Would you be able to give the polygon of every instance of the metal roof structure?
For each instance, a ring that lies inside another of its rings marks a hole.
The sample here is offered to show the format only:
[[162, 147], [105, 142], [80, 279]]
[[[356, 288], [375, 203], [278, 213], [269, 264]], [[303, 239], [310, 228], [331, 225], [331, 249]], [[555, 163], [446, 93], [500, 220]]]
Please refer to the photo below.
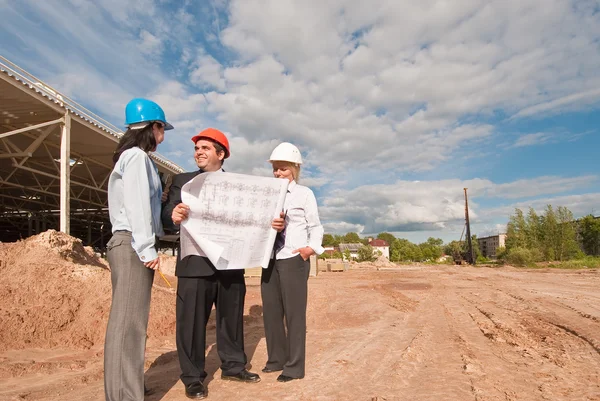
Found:
[[[6, 59], [0, 55], [0, 241], [13, 241], [50, 229], [56, 229], [80, 238], [87, 244], [100, 248], [104, 247], [104, 236], [110, 237], [110, 224], [108, 218], [107, 189], [108, 179], [113, 166], [112, 157], [122, 131]], [[184, 171], [180, 166], [153, 152], [150, 157], [155, 161], [164, 183], [172, 175]]]

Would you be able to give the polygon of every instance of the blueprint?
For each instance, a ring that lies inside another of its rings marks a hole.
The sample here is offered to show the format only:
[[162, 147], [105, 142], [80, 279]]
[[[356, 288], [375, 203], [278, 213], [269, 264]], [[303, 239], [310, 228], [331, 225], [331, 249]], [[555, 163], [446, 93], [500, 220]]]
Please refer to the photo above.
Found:
[[182, 187], [182, 202], [190, 207], [189, 216], [181, 225], [180, 235], [181, 247], [181, 258], [191, 255], [206, 256], [218, 270], [242, 269], [260, 266], [267, 269], [277, 231], [271, 228], [271, 221], [282, 211], [289, 181], [284, 179], [262, 177], [218, 171], [200, 174]]

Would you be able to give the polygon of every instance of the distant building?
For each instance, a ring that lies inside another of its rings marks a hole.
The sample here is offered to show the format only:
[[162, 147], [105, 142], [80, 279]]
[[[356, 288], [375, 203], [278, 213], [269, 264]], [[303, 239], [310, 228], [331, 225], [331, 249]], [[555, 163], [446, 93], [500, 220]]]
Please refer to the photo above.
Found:
[[379, 239], [375, 239], [369, 238], [369, 245], [373, 248], [373, 252], [376, 257], [377, 252], [380, 252], [382, 256], [383, 256], [389, 260], [389, 250], [390, 246], [389, 245], [385, 240]]
[[326, 258], [331, 258], [334, 254], [336, 251], [335, 247], [331, 246], [324, 246], [323, 249], [324, 249], [324, 253]]
[[505, 247], [506, 234], [499, 234], [497, 235], [479, 238], [477, 238], [479, 246], [481, 252], [484, 257], [492, 259], [496, 259], [496, 255], [497, 249], [501, 247]]
[[357, 259], [358, 257], [358, 249], [364, 245], [361, 243], [340, 243], [339, 245], [339, 249], [343, 256], [346, 250], [350, 252], [350, 259]]

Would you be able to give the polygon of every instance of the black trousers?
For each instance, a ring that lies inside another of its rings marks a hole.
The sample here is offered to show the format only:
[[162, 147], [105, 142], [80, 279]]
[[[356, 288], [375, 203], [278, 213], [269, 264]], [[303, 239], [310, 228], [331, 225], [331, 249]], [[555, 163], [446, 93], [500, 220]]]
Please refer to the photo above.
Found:
[[216, 307], [216, 329], [217, 351], [221, 361], [221, 369], [224, 374], [235, 375], [243, 370], [247, 362], [247, 358], [244, 351], [243, 320], [244, 300], [246, 291], [243, 270], [222, 272], [218, 270], [214, 275], [206, 277], [178, 277], [176, 312], [176, 339], [178, 355], [182, 372], [180, 378], [185, 385], [198, 381], [203, 381], [207, 375], [205, 368], [206, 326], [214, 303]]
[[305, 373], [306, 325], [307, 295], [307, 283], [310, 271], [310, 261], [304, 261], [299, 255], [293, 258], [278, 260], [272, 260], [268, 268], [262, 272], [261, 283], [261, 294], [263, 306], [263, 315], [268, 358], [266, 367], [275, 370], [283, 370], [282, 374], [296, 378], [303, 378]]

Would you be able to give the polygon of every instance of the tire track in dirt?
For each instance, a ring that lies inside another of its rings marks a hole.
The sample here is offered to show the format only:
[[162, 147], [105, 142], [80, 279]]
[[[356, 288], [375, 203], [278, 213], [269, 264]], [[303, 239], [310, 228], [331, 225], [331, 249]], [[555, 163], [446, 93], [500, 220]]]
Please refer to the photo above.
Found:
[[[219, 363], [214, 346], [208, 348], [209, 399], [214, 401], [234, 399], [239, 401], [280, 400], [335, 401], [340, 400], [401, 401], [475, 400], [479, 401], [600, 400], [600, 355], [595, 347], [600, 337], [598, 314], [600, 275], [528, 271], [509, 268], [500, 269], [445, 266], [411, 266], [410, 268], [383, 272], [353, 271], [323, 274], [309, 280], [309, 294], [306, 378], [288, 383], [276, 383], [277, 374], [261, 374], [262, 382], [255, 385], [220, 381]], [[79, 351], [58, 355], [56, 350], [43, 350], [39, 355], [24, 357], [6, 353], [0, 354], [0, 399], [31, 401], [99, 401], [103, 399], [101, 354], [83, 357]], [[184, 389], [178, 379], [178, 364], [172, 334], [148, 341], [147, 374], [150, 386], [159, 392], [147, 397], [147, 401], [172, 401], [184, 399]], [[247, 332], [245, 338], [253, 371], [260, 371], [266, 358], [260, 315], [249, 310], [245, 318]], [[259, 287], [247, 284], [247, 310], [260, 303]], [[27, 365], [29, 360], [48, 361], [49, 365]], [[13, 386], [11, 391], [6, 389], [7, 379]], [[34, 352], [28, 349], [12, 353]], [[49, 372], [48, 379], [40, 375]]]
[[[568, 297], [552, 294], [552, 299], [544, 298], [537, 296], [533, 299], [512, 293], [509, 289], [504, 290], [496, 288], [494, 289], [516, 300], [520, 301], [520, 304], [533, 313], [536, 318], [547, 323], [555, 326], [579, 338], [591, 346], [596, 352], [600, 354], [600, 342], [597, 335], [600, 328], [600, 319], [597, 317], [582, 311], [564, 302]], [[578, 316], [585, 319], [582, 323]], [[527, 292], [531, 293], [531, 289]]]
[[[499, 288], [498, 283], [490, 288], [490, 297], [486, 299], [464, 297], [475, 306], [482, 318], [473, 317], [484, 335], [502, 351], [502, 355], [516, 365], [524, 365], [538, 370], [532, 378], [537, 382], [541, 399], [562, 399], [566, 396], [573, 400], [589, 394], [589, 383], [598, 383], [598, 374], [589, 373], [590, 366], [596, 373], [600, 367], [595, 340], [591, 340], [589, 328], [584, 327], [585, 334], [580, 331], [583, 326], [580, 314], [552, 299], [531, 296], [528, 288], [519, 288], [514, 280], [510, 280], [506, 287]], [[597, 325], [595, 324], [594, 332], [597, 333]], [[552, 285], [560, 285], [560, 280]], [[501, 343], [507, 344], [500, 348]], [[578, 370], [579, 374], [572, 373]]]
[[415, 333], [412, 337], [408, 347], [403, 351], [396, 365], [400, 382], [403, 390], [409, 400], [438, 400], [442, 399], [471, 400], [477, 399], [473, 392], [471, 380], [462, 372], [463, 358], [456, 346], [455, 339], [449, 335], [451, 322], [448, 321], [448, 316], [445, 312], [444, 303], [447, 295], [441, 280], [437, 278], [430, 281], [431, 289], [427, 294], [421, 294], [419, 305], [407, 318], [405, 328], [410, 332]]
[[102, 361], [98, 357], [102, 350], [99, 349], [73, 353], [67, 350], [43, 350], [27, 351], [18, 356], [10, 352], [3, 353], [0, 359], [1, 363], [0, 378], [2, 385], [0, 389], [0, 400], [39, 400], [46, 399], [51, 400], [60, 399], [62, 395], [79, 388], [84, 388], [91, 383], [96, 383], [103, 378], [103, 368]]
[[[362, 323], [331, 335], [318, 334], [326, 340], [319, 343], [320, 351], [317, 355], [319, 365], [331, 367], [312, 375], [311, 379], [319, 382], [321, 399], [339, 400], [339, 389], [340, 375], [347, 379], [344, 382], [345, 392], [364, 395], [363, 399], [393, 400], [402, 394], [397, 384], [397, 378], [394, 371], [390, 368], [398, 358], [401, 351], [407, 347], [406, 333], [404, 329], [405, 311], [413, 307], [416, 303], [393, 289], [394, 279], [390, 281], [373, 280], [367, 285], [361, 285], [344, 288], [335, 287], [328, 297], [330, 309], [338, 309], [338, 302], [346, 305], [353, 313], [356, 320]], [[357, 305], [352, 303], [346, 295], [357, 291], [368, 293], [369, 304]], [[373, 355], [381, 356], [377, 361], [373, 361]], [[301, 392], [298, 396], [303, 397]]]

